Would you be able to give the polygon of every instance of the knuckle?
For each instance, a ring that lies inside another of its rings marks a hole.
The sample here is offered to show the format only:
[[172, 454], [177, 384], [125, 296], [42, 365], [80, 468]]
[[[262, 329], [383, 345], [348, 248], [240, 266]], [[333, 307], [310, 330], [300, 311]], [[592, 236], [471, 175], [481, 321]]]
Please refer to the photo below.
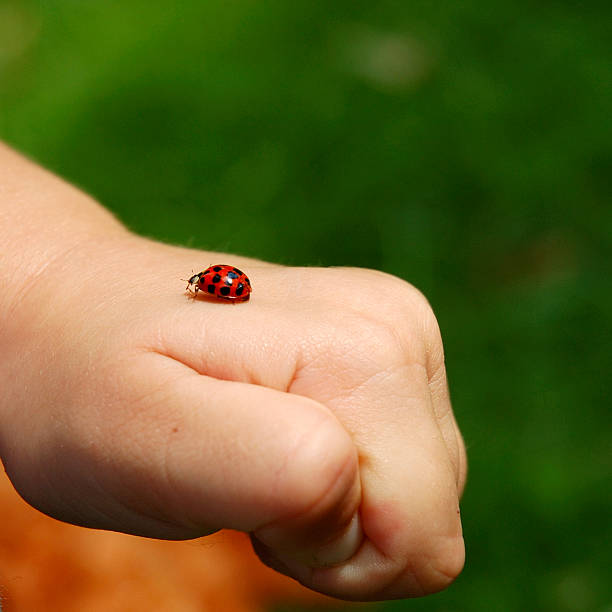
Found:
[[344, 357], [354, 363], [373, 364], [376, 369], [404, 360], [405, 349], [400, 328], [396, 322], [387, 318], [377, 316], [373, 317], [362, 314], [358, 314], [351, 317], [344, 317], [342, 324], [336, 332], [334, 342]]
[[426, 561], [419, 569], [414, 571], [415, 577], [423, 591], [423, 594], [431, 594], [445, 589], [458, 577], [464, 567], [465, 559], [465, 549], [463, 539], [460, 535], [438, 539], [434, 548], [425, 557]]
[[402, 347], [397, 324], [393, 321], [383, 318], [370, 319], [362, 316], [356, 321], [352, 330], [351, 340], [354, 345], [352, 348], [359, 350], [367, 354], [376, 354], [394, 356], [402, 352]]
[[375, 305], [380, 305], [382, 296], [387, 304], [393, 307], [403, 309], [409, 309], [414, 312], [428, 307], [429, 303], [424, 294], [415, 286], [409, 282], [396, 276], [381, 271], [373, 270], [362, 270], [364, 277], [361, 282], [366, 286], [376, 285], [376, 292], [367, 292], [365, 298], [370, 300]]
[[387, 346], [401, 345], [404, 350], [416, 356], [424, 353], [441, 354], [442, 341], [437, 319], [429, 301], [419, 289], [407, 281], [383, 272], [372, 270], [357, 270], [353, 282], [361, 286], [376, 286], [376, 291], [367, 291], [355, 298], [354, 308], [365, 319], [374, 325], [376, 329], [371, 336]]

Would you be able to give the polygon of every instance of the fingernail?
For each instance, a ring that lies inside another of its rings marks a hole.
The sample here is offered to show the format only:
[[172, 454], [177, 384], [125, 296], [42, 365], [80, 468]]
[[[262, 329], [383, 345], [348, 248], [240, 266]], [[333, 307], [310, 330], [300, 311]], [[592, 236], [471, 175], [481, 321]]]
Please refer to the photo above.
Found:
[[310, 576], [315, 569], [335, 566], [347, 561], [358, 551], [363, 540], [363, 533], [361, 527], [361, 521], [358, 513], [356, 513], [344, 532], [339, 537], [323, 546], [314, 552], [289, 557], [265, 547], [268, 552], [268, 564], [293, 577], [303, 584], [308, 585], [310, 581]]
[[361, 545], [363, 539], [363, 535], [359, 513], [356, 512], [342, 535], [321, 547], [314, 552], [312, 561], [307, 564], [311, 567], [326, 567], [336, 565], [346, 561], [352, 557], [357, 551]]
[[281, 550], [276, 546], [269, 542], [269, 530], [262, 540], [262, 530], [253, 534], [256, 541], [266, 549], [268, 555], [272, 556], [292, 571], [292, 575], [310, 573], [310, 569], [334, 566], [343, 563], [352, 557], [359, 549], [363, 540], [363, 535], [360, 516], [357, 510], [341, 535], [323, 545], [313, 549], [306, 545], [301, 548], [292, 547], [292, 551], [286, 550]]

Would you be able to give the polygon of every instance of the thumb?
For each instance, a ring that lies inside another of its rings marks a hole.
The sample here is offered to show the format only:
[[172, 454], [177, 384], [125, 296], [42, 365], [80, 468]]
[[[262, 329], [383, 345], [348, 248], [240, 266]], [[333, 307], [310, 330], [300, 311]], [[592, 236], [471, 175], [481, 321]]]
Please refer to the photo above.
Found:
[[22, 419], [15, 419], [1, 430], [0, 448], [7, 473], [23, 497], [45, 513], [71, 523], [164, 539], [196, 538], [226, 527], [252, 533], [266, 550], [265, 560], [278, 556], [310, 565], [342, 561], [351, 556], [361, 541], [352, 530], [352, 547], [332, 542], [346, 530], [360, 503], [357, 452], [349, 435], [326, 406], [308, 398], [249, 383], [227, 381], [205, 376], [176, 360], [155, 352], [147, 352], [130, 361], [121, 359], [121, 368], [101, 377], [104, 389], [91, 378], [81, 391], [86, 395], [56, 403], [67, 408], [52, 414], [53, 422], [40, 416], [25, 436]]
[[350, 558], [362, 542], [357, 512], [361, 496], [357, 452], [350, 436], [330, 410], [314, 400], [253, 384], [221, 380], [201, 375], [178, 362], [166, 360], [166, 366], [178, 368], [183, 372], [173, 381], [178, 403], [174, 410], [177, 432], [166, 445], [163, 463], [167, 481], [172, 483], [173, 506], [177, 509], [176, 516], [189, 517], [190, 523], [211, 529], [232, 528], [252, 533], [255, 548], [265, 562], [273, 566], [275, 557], [311, 566], [335, 564]]

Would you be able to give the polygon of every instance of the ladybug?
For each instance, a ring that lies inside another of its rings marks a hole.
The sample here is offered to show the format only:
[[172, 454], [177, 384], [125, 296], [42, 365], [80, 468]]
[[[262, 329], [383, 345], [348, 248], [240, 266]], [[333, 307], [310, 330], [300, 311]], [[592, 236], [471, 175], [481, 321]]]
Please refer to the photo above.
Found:
[[[252, 290], [250, 282], [248, 278], [241, 270], [229, 265], [214, 265], [197, 274], [193, 275], [188, 281], [187, 290], [193, 293], [195, 298], [199, 290], [216, 298], [236, 302], [248, 301]], [[192, 284], [194, 287], [193, 292], [191, 288]]]

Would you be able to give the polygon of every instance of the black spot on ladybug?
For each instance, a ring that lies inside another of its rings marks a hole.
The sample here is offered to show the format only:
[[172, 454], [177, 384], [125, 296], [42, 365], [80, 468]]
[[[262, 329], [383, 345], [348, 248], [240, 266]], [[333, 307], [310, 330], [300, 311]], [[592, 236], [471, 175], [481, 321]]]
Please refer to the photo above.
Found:
[[215, 274], [212, 280], [212, 283], [216, 283], [220, 282], [221, 278], [221, 277], [219, 274]]
[[216, 266], [211, 269], [215, 271], [216, 272], [222, 271], [220, 270], [223, 269], [219, 266]]
[[220, 294], [224, 296], [228, 296], [230, 293], [230, 287], [226, 286], [220, 288]]
[[216, 289], [215, 285], [213, 284], [209, 284], [207, 287], [208, 294], [209, 293], [214, 294]]
[[235, 291], [236, 295], [238, 296], [242, 295], [243, 291], [244, 291], [244, 287], [243, 283], [239, 283]]
[[235, 268], [232, 268], [234, 272], [238, 274], [238, 275], [242, 275], [243, 273], [242, 271], [234, 267]]

